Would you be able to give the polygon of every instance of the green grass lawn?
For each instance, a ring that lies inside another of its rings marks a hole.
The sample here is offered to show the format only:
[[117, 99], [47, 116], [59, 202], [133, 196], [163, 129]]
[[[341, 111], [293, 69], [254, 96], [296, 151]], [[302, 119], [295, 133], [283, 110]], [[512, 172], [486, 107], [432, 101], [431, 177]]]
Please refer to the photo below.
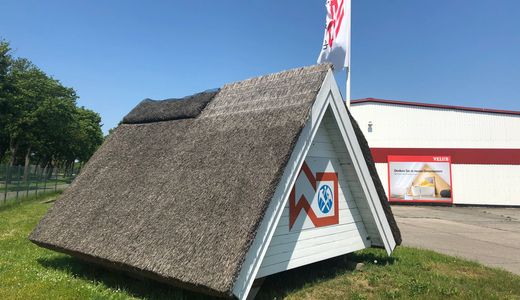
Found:
[[[339, 299], [401, 299], [405, 298], [432, 299], [458, 298], [463, 299], [520, 299], [520, 277], [507, 272], [482, 266], [478, 264], [427, 251], [404, 247], [399, 247], [392, 257], [387, 257], [383, 250], [371, 249], [340, 257], [269, 277], [265, 282], [258, 296], [261, 299]], [[21, 203], [0, 208], [0, 299], [180, 299], [205, 298], [202, 296], [180, 290], [148, 280], [135, 279], [124, 274], [110, 271], [82, 262], [69, 256], [40, 248], [29, 242], [26, 238], [50, 206], [56, 195], [49, 195]], [[351, 271], [353, 262], [362, 262], [366, 265], [363, 271]]]

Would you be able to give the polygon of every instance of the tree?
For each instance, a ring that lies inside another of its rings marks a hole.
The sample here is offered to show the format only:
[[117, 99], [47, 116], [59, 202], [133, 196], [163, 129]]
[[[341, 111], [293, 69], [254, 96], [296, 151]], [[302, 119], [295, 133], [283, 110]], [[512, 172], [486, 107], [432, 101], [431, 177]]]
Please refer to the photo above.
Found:
[[16, 158], [19, 153], [24, 153], [24, 178], [28, 175], [31, 154], [35, 151], [44, 165], [51, 164], [67, 148], [68, 138], [64, 133], [73, 121], [76, 107], [76, 94], [73, 89], [62, 86], [60, 82], [48, 76], [26, 59], [19, 58], [13, 61], [12, 69], [9, 75], [13, 84], [13, 91], [7, 96], [7, 114], [6, 119], [8, 123], [6, 129], [9, 139], [10, 158], [9, 163], [12, 167], [16, 162]]
[[79, 108], [76, 105], [77, 95], [74, 89], [64, 86], [57, 80], [46, 74], [28, 60], [23, 58], [13, 59], [10, 54], [9, 43], [0, 40], [0, 161], [8, 149], [10, 166], [18, 165], [23, 161], [25, 165], [24, 177], [27, 178], [30, 161], [34, 158], [42, 166], [51, 170], [59, 163], [72, 166], [76, 160], [86, 162], [103, 141], [100, 115], [83, 107]]
[[7, 81], [9, 71], [12, 63], [12, 58], [10, 54], [10, 47], [8, 42], [0, 40], [0, 162], [2, 161], [8, 147], [8, 135], [5, 129], [7, 125], [6, 113], [7, 107], [7, 102], [6, 97], [10, 90], [10, 86], [8, 80]]
[[[41, 100], [35, 113], [36, 127], [33, 131], [37, 137], [31, 145], [38, 154], [41, 162], [44, 167], [48, 166], [52, 169], [58, 160], [63, 159], [70, 148], [70, 144], [73, 143], [70, 132], [75, 121], [76, 105], [76, 94], [73, 89], [64, 87], [56, 80], [50, 78], [44, 90], [45, 96]], [[26, 159], [26, 165], [28, 165], [28, 159]]]
[[83, 107], [80, 107], [76, 109], [74, 116], [74, 120], [70, 125], [66, 132], [66, 135], [69, 140], [66, 146], [62, 148], [61, 158], [65, 163], [68, 169], [71, 169], [75, 161], [86, 162], [103, 142], [103, 134], [101, 128], [101, 118], [98, 113]]
[[104, 139], [103, 134], [101, 127], [101, 118], [99, 114], [91, 110], [87, 109], [83, 107], [77, 108], [77, 118], [79, 125], [79, 134], [74, 144], [79, 146], [80, 149], [76, 156], [77, 159], [83, 162], [85, 162], [94, 154], [98, 147], [102, 144]]
[[42, 71], [41, 71], [28, 60], [19, 58], [13, 61], [10, 71], [7, 76], [7, 81], [11, 83], [11, 90], [5, 95], [5, 102], [4, 119], [6, 123], [5, 131], [9, 139], [9, 148], [11, 157], [8, 163], [12, 166], [15, 162], [16, 156], [21, 146], [30, 147], [35, 135], [35, 114], [39, 101], [45, 94], [43, 90], [48, 79]]

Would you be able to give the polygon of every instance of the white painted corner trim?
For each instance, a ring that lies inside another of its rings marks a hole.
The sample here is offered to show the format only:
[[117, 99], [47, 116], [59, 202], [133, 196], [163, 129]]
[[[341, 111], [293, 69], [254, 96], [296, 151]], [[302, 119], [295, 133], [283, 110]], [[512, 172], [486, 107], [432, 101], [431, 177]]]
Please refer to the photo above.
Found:
[[331, 70], [329, 70], [324, 80], [313, 105], [308, 119], [299, 137], [271, 201], [259, 226], [254, 240], [247, 253], [238, 276], [233, 287], [233, 294], [240, 299], [246, 299], [252, 286], [287, 202], [292, 188], [295, 183], [302, 165], [308, 153], [326, 111], [330, 107], [333, 112], [348, 150], [351, 156], [365, 193], [382, 239], [385, 244], [385, 248], [389, 254], [395, 246], [395, 242], [372, 180], [349, 118], [343, 103], [335, 80]]
[[393, 234], [387, 219], [374, 183], [370, 174], [367, 163], [365, 159], [360, 145], [349, 117], [346, 107], [342, 101], [338, 87], [334, 79], [330, 84], [331, 93], [335, 96], [331, 98], [331, 107], [333, 112], [342, 136], [353, 163], [355, 169], [368, 202], [370, 210], [373, 216], [384, 247], [389, 256], [395, 248], [396, 244]]

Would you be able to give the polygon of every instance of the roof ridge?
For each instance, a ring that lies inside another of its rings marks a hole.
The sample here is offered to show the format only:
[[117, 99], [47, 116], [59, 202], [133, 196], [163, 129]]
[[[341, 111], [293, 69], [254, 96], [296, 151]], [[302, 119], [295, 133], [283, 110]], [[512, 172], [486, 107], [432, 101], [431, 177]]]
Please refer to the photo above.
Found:
[[212, 100], [218, 93], [219, 89], [215, 90], [208, 90], [180, 98], [171, 98], [160, 100], [155, 100], [147, 98], [143, 100], [124, 117], [122, 123], [127, 124], [134, 124], [151, 123], [165, 121], [196, 118]]
[[296, 76], [309, 75], [319, 73], [332, 68], [332, 64], [318, 64], [309, 66], [290, 69], [278, 72], [260, 76], [248, 78], [248, 79], [232, 82], [223, 85], [222, 90], [233, 87], [238, 84], [244, 87], [256, 85], [260, 81], [269, 81], [292, 77]]

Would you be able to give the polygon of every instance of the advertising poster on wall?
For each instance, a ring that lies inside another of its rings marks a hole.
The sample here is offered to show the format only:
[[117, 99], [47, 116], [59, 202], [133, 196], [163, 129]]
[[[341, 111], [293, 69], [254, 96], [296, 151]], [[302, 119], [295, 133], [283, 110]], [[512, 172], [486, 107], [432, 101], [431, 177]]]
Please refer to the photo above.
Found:
[[452, 203], [451, 160], [450, 156], [388, 156], [389, 202], [408, 202], [412, 203], [416, 202], [439, 203]]

